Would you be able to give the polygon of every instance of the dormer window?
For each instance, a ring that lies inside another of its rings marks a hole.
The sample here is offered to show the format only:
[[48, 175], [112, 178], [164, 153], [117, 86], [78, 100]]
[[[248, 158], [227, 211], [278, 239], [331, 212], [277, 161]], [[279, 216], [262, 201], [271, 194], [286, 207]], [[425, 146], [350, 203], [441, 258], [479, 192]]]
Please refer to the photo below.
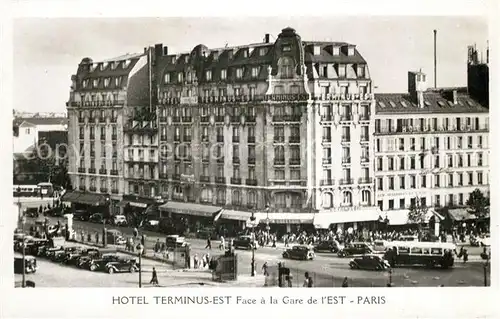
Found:
[[117, 65], [117, 63], [116, 62], [112, 62], [111, 64], [111, 68], [112, 70], [116, 69]]
[[213, 58], [214, 60], [218, 60], [219, 56], [219, 52], [215, 51], [213, 53]]
[[180, 83], [184, 82], [183, 81], [183, 73], [181, 72], [179, 72], [177, 77], [177, 81]]
[[82, 82], [82, 86], [83, 88], [87, 88], [88, 84], [88, 80], [83, 80]]
[[99, 68], [101, 72], [102, 71], [105, 69], [104, 64], [100, 63], [102, 64], [99, 64]]
[[174, 55], [171, 59], [171, 63], [174, 64], [175, 64], [176, 60], [176, 58]]
[[290, 52], [291, 50], [291, 49], [290, 45], [284, 45], [282, 48], [283, 52]]
[[284, 57], [280, 59], [278, 63], [280, 76], [282, 78], [292, 78], [294, 74], [294, 70], [293, 59], [292, 59], [288, 57]]
[[190, 83], [192, 82], [192, 73], [191, 72], [187, 72], [187, 82]]
[[109, 87], [110, 82], [110, 78], [105, 78], [104, 81], [104, 85], [106, 88]]
[[243, 49], [243, 53], [242, 54], [244, 58], [248, 58], [248, 50], [247, 49]]
[[211, 81], [212, 79], [212, 72], [211, 70], [207, 70], [205, 73], [206, 82], [207, 81]]
[[259, 73], [259, 67], [252, 67], [252, 72], [251, 74], [252, 78], [257, 78]]
[[243, 75], [243, 68], [237, 68], [236, 71], [236, 78], [238, 79], [242, 79]]
[[170, 81], [170, 73], [165, 73], [164, 78], [164, 83], [170, 83], [171, 79]]
[[338, 65], [338, 76], [342, 78], [346, 76], [346, 66], [344, 65]]
[[334, 56], [336, 56], [340, 55], [340, 47], [336, 46], [334, 46], [332, 52]]
[[189, 61], [189, 56], [185, 56], [185, 63], [188, 63]]
[[266, 55], [267, 51], [267, 49], [265, 48], [260, 48], [259, 51], [259, 55], [262, 56]]
[[358, 68], [358, 73], [357, 71], [358, 77], [359, 78], [365, 78], [365, 65], [359, 65]]
[[221, 80], [226, 80], [227, 76], [227, 71], [226, 69], [222, 69], [221, 72]]
[[353, 46], [349, 46], [348, 49], [348, 56], [354, 56], [354, 48]]
[[118, 77], [116, 78], [115, 79], [115, 87], [119, 87], [121, 83], [121, 79], [122, 78]]
[[123, 62], [123, 67], [124, 69], [128, 67], [129, 66], [131, 61], [129, 60], [127, 60]]
[[320, 55], [321, 51], [321, 47], [319, 45], [315, 45], [313, 48], [313, 54], [317, 56]]
[[98, 87], [99, 81], [98, 79], [94, 79], [93, 82], [93, 87], [96, 88]]

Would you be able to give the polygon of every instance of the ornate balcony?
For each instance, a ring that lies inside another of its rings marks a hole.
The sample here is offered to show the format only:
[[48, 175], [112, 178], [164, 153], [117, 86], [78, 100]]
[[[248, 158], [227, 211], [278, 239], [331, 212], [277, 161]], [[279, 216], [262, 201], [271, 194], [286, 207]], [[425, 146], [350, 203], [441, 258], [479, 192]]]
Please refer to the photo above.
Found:
[[248, 157], [248, 164], [255, 164], [256, 160], [256, 158], [254, 157]]
[[247, 141], [249, 143], [255, 143], [255, 136], [248, 136]]
[[292, 165], [300, 165], [301, 161], [300, 158], [290, 158], [289, 160], [289, 164]]
[[86, 173], [86, 168], [82, 167], [79, 167], [78, 169], [78, 173]]
[[96, 173], [96, 169], [94, 168], [89, 168], [88, 170], [89, 174], [95, 174]]
[[112, 175], [117, 176], [118, 174], [118, 170], [110, 170], [110, 175]]
[[215, 176], [215, 182], [221, 184], [226, 184], [226, 180], [225, 176], [219, 177], [221, 176], [217, 176], [216, 178]]
[[359, 184], [371, 184], [373, 182], [373, 178], [369, 177], [362, 177], [364, 178], [359, 178], [358, 183]]
[[210, 182], [210, 176], [205, 176], [201, 175], [200, 178], [200, 182], [208, 182], [206, 183]]
[[323, 186], [327, 186], [334, 185], [334, 180], [332, 179], [323, 179], [320, 181], [320, 185]]
[[102, 175], [107, 175], [107, 169], [99, 169], [99, 174]]
[[285, 160], [284, 158], [282, 159], [274, 159], [274, 165], [279, 165], [277, 166], [285, 165]]
[[340, 179], [339, 181], [339, 185], [352, 185], [353, 183], [353, 179], [351, 178], [347, 179]]
[[233, 176], [231, 179], [230, 178], [231, 184], [235, 184], [237, 185], [241, 184], [241, 178], [235, 178]]
[[255, 179], [246, 179], [246, 185], [251, 186], [257, 186], [257, 180]]

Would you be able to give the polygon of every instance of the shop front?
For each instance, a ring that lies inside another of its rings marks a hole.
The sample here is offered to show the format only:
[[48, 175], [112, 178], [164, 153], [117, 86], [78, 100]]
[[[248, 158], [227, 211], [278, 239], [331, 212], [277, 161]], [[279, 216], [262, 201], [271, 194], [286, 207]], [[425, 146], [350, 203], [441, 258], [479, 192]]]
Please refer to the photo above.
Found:
[[216, 216], [222, 209], [222, 207], [183, 202], [169, 201], [159, 207], [160, 219], [167, 219], [171, 222], [172, 226], [180, 232], [185, 233], [194, 233], [204, 228], [214, 227], [214, 221]]
[[216, 215], [214, 220], [220, 232], [226, 236], [233, 237], [243, 232], [248, 228], [251, 228], [251, 218], [252, 214], [251, 212], [223, 209]]
[[109, 195], [105, 194], [92, 193], [80, 191], [67, 191], [61, 198], [61, 202], [71, 203], [71, 213], [74, 214], [77, 210], [86, 212], [88, 216], [98, 213], [105, 216], [109, 215], [110, 204]]
[[314, 227], [317, 229], [323, 229], [325, 230], [330, 229], [336, 232], [343, 232], [350, 229], [355, 230], [376, 230], [384, 220], [379, 207], [342, 207], [336, 209], [319, 211], [314, 217]]
[[[386, 220], [387, 218], [389, 228], [398, 230], [399, 229], [403, 230], [403, 229], [411, 227], [416, 227], [415, 223], [409, 220], [408, 216], [410, 211], [407, 209], [403, 209], [399, 210], [393, 210], [381, 212], [383, 217], [384, 215]], [[433, 209], [429, 208], [425, 214], [423, 220], [424, 224], [429, 226], [429, 229], [432, 229], [435, 236], [438, 236], [440, 231], [440, 223], [446, 218], [438, 213]]]
[[271, 233], [276, 233], [278, 237], [280, 237], [288, 233], [297, 233], [303, 231], [310, 232], [314, 230], [314, 213], [274, 213], [268, 212], [270, 213], [256, 213], [256, 218], [260, 220], [259, 227], [261, 229], [267, 231]]
[[156, 198], [131, 195], [124, 195], [123, 200], [119, 203], [123, 210], [123, 215], [125, 215], [129, 224], [135, 227], [140, 225], [146, 220], [158, 220], [160, 216], [158, 206], [164, 203], [164, 200], [160, 197], [154, 197]]

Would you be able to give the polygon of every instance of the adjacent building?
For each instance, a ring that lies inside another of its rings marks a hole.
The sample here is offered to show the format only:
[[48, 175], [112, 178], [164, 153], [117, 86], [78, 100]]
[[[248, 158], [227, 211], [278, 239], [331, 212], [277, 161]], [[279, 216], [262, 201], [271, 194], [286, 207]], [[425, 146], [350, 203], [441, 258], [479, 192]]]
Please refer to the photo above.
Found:
[[486, 194], [489, 193], [489, 114], [485, 99], [478, 99], [465, 88], [428, 89], [426, 73], [418, 72], [408, 72], [408, 94], [376, 94], [375, 135], [375, 159], [376, 199], [377, 203], [391, 224], [406, 224], [408, 220], [408, 208], [413, 204], [436, 208], [464, 206], [471, 192], [477, 188]]

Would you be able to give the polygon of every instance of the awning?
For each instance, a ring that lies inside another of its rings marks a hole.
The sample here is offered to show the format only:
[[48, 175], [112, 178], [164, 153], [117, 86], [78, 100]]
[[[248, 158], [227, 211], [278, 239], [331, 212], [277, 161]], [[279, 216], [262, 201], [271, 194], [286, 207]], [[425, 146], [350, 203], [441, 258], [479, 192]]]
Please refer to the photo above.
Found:
[[450, 218], [456, 221], [472, 220], [477, 218], [476, 217], [473, 213], [468, 212], [466, 208], [459, 208], [455, 209], [449, 209], [448, 212], [450, 216]]
[[165, 211], [180, 214], [184, 214], [188, 215], [197, 216], [209, 217], [214, 218], [216, 213], [218, 213], [223, 207], [219, 207], [207, 205], [203, 205], [191, 203], [178, 202], [170, 201], [163, 205], [159, 206], [160, 211]]
[[229, 210], [223, 209], [217, 219], [225, 219], [232, 220], [245, 221], [249, 220], [252, 214], [249, 212], [241, 211]]
[[314, 224], [316, 228], [325, 229], [329, 228], [330, 224], [335, 224], [352, 222], [356, 222], [373, 221], [378, 220], [381, 215], [381, 210], [377, 206], [376, 208], [362, 209], [347, 211], [339, 211], [335, 212], [327, 211], [317, 213], [314, 217]]
[[312, 224], [314, 219], [314, 213], [269, 213], [269, 214], [265, 213], [256, 213], [255, 216], [258, 220], [259, 218], [261, 224], [266, 224], [268, 218], [270, 224]]
[[95, 206], [106, 205], [106, 195], [102, 194], [91, 193], [75, 191], [68, 191], [61, 197], [61, 201], [65, 202], [69, 202]]
[[[400, 210], [392, 210], [381, 212], [381, 217], [383, 218], [387, 217], [388, 221], [389, 221], [389, 225], [402, 225], [411, 224], [408, 218], [409, 210], [407, 209]], [[424, 217], [424, 220], [427, 224], [433, 216], [440, 220], [444, 220], [444, 216], [443, 216], [430, 207]]]

